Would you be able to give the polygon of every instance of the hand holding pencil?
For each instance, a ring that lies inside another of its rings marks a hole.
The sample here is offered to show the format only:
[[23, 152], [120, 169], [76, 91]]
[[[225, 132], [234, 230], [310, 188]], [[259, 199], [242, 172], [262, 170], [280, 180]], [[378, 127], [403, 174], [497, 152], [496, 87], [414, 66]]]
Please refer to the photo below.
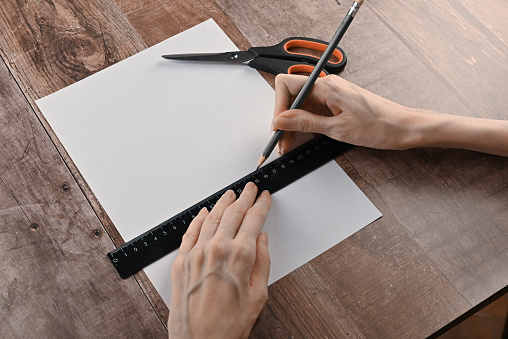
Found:
[[508, 121], [502, 120], [484, 119], [446, 114], [423, 109], [406, 107], [379, 96], [338, 76], [328, 76], [317, 80], [301, 109], [289, 110], [291, 102], [305, 81], [307, 77], [295, 75], [279, 75], [276, 79], [276, 94], [273, 127], [286, 131], [280, 141], [281, 152], [291, 151], [296, 132], [318, 133], [349, 144], [379, 149], [401, 150], [424, 147], [435, 147], [458, 148], [505, 156], [508, 156]]
[[[356, 0], [343, 20], [314, 69], [301, 89], [298, 94], [290, 109], [298, 109], [302, 104], [326, 64], [346, 31], [363, 2], [363, 0]], [[272, 137], [263, 151], [257, 166], [258, 169], [266, 160], [270, 155], [274, 148], [281, 138], [284, 132], [283, 130], [277, 130]]]

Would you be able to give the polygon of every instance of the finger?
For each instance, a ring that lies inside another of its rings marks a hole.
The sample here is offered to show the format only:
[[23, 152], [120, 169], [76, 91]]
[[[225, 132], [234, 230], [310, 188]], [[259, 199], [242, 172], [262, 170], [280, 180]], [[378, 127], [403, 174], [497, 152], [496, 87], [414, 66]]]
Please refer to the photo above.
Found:
[[276, 116], [282, 112], [289, 109], [293, 101], [305, 83], [307, 79], [307, 77], [299, 75], [291, 75], [281, 74], [276, 77], [275, 84], [275, 101], [274, 116]]
[[330, 117], [317, 115], [304, 110], [296, 109], [298, 110], [290, 110], [283, 112], [273, 119], [272, 123], [276, 128], [288, 131], [296, 131], [314, 133], [327, 134], [329, 127], [331, 124]]
[[251, 286], [265, 290], [268, 284], [271, 262], [268, 247], [268, 234], [264, 233], [259, 234], [256, 243], [256, 258], [252, 269], [251, 280], [250, 278]]
[[280, 155], [283, 155], [292, 149], [296, 139], [297, 139], [297, 132], [286, 131], [281, 138], [278, 144], [277, 145], [277, 150]]
[[192, 221], [182, 238], [182, 242], [178, 251], [178, 255], [171, 268], [172, 291], [171, 292], [171, 304], [172, 310], [181, 305], [182, 301], [182, 296], [185, 283], [187, 280], [186, 276], [189, 272], [184, 268], [184, 264], [187, 259], [190, 252], [196, 243], [203, 223], [208, 213], [208, 211], [205, 206]]
[[182, 238], [182, 242], [179, 249], [178, 255], [182, 256], [186, 256], [196, 243], [200, 233], [203, 223], [205, 219], [208, 214], [208, 210], [204, 206], [200, 211], [197, 216], [193, 219], [188, 228], [186, 232]]
[[203, 243], [212, 238], [216, 231], [219, 225], [225, 210], [230, 205], [236, 200], [236, 196], [232, 190], [227, 190], [223, 195], [217, 202], [213, 208], [205, 219], [202, 226], [197, 243]]
[[217, 236], [233, 239], [238, 231], [244, 217], [249, 208], [252, 207], [256, 199], [257, 191], [257, 186], [251, 182], [248, 182], [244, 188], [239, 198], [232, 204], [227, 208], [222, 219], [217, 231]]
[[[291, 75], [281, 74], [276, 77], [275, 86], [276, 91], [275, 96], [275, 100], [274, 119], [284, 112], [289, 109], [294, 100], [309, 77], [298, 75]], [[282, 155], [291, 150], [297, 137], [297, 133], [276, 126], [272, 120], [272, 130], [282, 129], [282, 130], [286, 131], [277, 145], [277, 152]], [[313, 98], [316, 92], [327, 92], [327, 85], [322, 83], [322, 79], [318, 79], [312, 89], [307, 98]], [[326, 107], [326, 95], [317, 95], [317, 103], [323, 105], [320, 110]], [[304, 108], [305, 104], [301, 107]]]
[[240, 241], [250, 241], [256, 239], [262, 227], [267, 215], [271, 205], [272, 198], [268, 191], [263, 191], [254, 204], [247, 212], [245, 216], [239, 229], [235, 239], [237, 239]]

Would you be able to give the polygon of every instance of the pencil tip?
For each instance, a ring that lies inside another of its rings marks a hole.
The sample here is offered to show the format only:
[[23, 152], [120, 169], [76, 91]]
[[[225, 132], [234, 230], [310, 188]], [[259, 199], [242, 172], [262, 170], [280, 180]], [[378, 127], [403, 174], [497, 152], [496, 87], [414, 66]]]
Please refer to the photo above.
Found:
[[265, 162], [266, 158], [266, 157], [262, 155], [259, 160], [258, 165], [256, 170], [260, 168], [263, 163]]

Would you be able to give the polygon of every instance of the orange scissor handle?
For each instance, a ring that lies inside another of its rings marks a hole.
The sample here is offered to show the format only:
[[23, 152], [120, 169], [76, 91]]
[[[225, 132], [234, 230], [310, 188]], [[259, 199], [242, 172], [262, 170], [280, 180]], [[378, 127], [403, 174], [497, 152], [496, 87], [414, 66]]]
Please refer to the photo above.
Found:
[[[328, 43], [324, 41], [316, 39], [303, 37], [290, 37], [275, 45], [263, 47], [251, 47], [249, 50], [257, 54], [257, 57], [272, 58], [282, 60], [289, 60], [316, 65], [320, 59], [318, 55], [313, 55], [304, 51], [293, 51], [297, 48], [308, 50], [316, 51], [319, 55], [327, 49]], [[345, 67], [347, 60], [346, 54], [340, 47], [336, 47], [332, 54], [337, 59], [326, 62], [324, 69], [329, 73], [339, 73]]]
[[[286, 73], [287, 74], [305, 73], [310, 74], [314, 69], [314, 65], [303, 62], [290, 60], [279, 59], [264, 57], [258, 57], [247, 64], [252, 68], [267, 72], [274, 74]], [[320, 73], [320, 77], [328, 75], [328, 71], [324, 70]]]
[[[328, 46], [327, 44], [315, 41], [312, 41], [308, 39], [304, 40], [295, 38], [290, 40], [285, 43], [284, 48], [287, 53], [298, 55], [302, 55], [318, 59], [316, 56], [309, 54], [297, 52], [291, 52], [290, 50], [293, 48], [303, 48], [311, 50], [319, 51], [320, 52], [324, 52]], [[343, 52], [336, 48], [333, 52], [332, 55], [336, 57], [337, 61], [333, 62], [329, 60], [328, 62], [332, 64], [339, 64], [343, 61], [344, 57]]]
[[[310, 65], [297, 64], [297, 65], [290, 66], [287, 71], [288, 74], [305, 73], [311, 74], [314, 69], [314, 66]], [[323, 71], [321, 71], [319, 75], [319, 77], [325, 77], [327, 74]]]

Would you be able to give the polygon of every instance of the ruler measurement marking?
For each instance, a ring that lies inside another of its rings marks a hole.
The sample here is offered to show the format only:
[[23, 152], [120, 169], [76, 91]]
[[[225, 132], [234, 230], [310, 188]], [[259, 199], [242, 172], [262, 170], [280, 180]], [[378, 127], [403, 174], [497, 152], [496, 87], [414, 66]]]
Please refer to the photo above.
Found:
[[[303, 176], [323, 165], [352, 147], [324, 136], [319, 136], [257, 170], [247, 175], [188, 208], [108, 253], [109, 258], [121, 277], [126, 278], [140, 270], [169, 253], [177, 249], [180, 245], [182, 237], [195, 215], [204, 207], [211, 209], [222, 195], [231, 188], [237, 197], [241, 194], [246, 183], [252, 181], [258, 186], [260, 195], [263, 190], [268, 190], [272, 194]], [[115, 256], [120, 252], [125, 253], [122, 257]], [[160, 239], [153, 233], [158, 232]]]

